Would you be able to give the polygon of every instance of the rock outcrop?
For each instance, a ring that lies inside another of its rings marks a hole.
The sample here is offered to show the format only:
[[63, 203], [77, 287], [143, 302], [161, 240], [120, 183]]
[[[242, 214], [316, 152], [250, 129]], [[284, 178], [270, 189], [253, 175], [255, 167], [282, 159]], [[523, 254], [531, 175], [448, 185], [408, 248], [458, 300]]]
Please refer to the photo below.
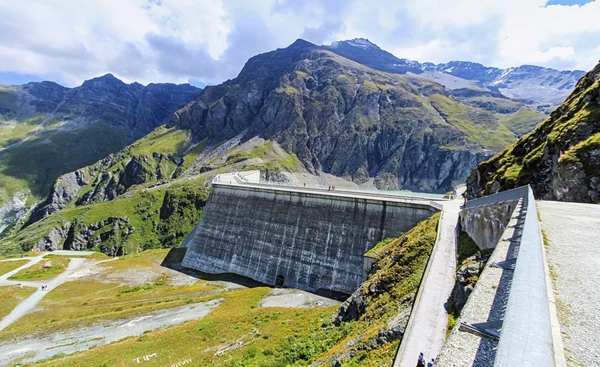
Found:
[[[237, 78], [214, 87], [207, 87], [196, 101], [176, 112], [169, 125], [191, 130], [199, 141], [206, 138], [218, 140], [230, 139], [247, 129], [246, 139], [256, 136], [276, 141], [289, 152], [295, 154], [310, 171], [321, 171], [348, 178], [359, 184], [373, 179], [378, 188], [445, 192], [452, 186], [464, 180], [468, 171], [478, 162], [487, 156], [485, 147], [467, 137], [465, 132], [445, 121], [429, 102], [429, 96], [446, 93], [442, 86], [426, 81], [409, 77], [383, 73], [353, 62], [305, 41], [299, 40], [287, 48], [256, 56], [249, 60]], [[476, 114], [463, 117], [467, 124], [477, 124]], [[458, 104], [455, 100], [443, 99], [450, 105]]]
[[467, 182], [467, 197], [472, 198], [490, 194], [528, 184], [532, 186], [535, 195], [537, 199], [600, 203], [600, 63], [595, 68], [582, 77], [573, 92], [562, 105], [553, 112], [550, 117], [529, 134], [521, 138], [518, 142], [492, 158], [478, 165], [469, 176]]

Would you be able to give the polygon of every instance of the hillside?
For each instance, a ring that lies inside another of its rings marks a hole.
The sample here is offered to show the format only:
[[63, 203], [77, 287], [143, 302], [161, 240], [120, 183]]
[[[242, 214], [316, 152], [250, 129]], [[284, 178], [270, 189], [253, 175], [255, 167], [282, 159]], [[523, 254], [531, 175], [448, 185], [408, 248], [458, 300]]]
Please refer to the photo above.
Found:
[[467, 195], [471, 198], [490, 194], [530, 183], [538, 199], [599, 203], [600, 199], [600, 63], [597, 66], [580, 79], [575, 89], [563, 104], [553, 112], [549, 118], [539, 125], [536, 129], [502, 152], [477, 166], [468, 179]]
[[562, 103], [575, 86], [576, 82], [586, 73], [579, 70], [571, 70], [562, 71], [531, 65], [525, 65], [503, 69], [485, 66], [481, 64], [465, 61], [451, 61], [447, 63], [436, 64], [428, 62], [419, 62], [397, 57], [373, 44], [368, 40], [359, 38], [345, 41], [334, 42], [328, 49], [349, 59], [359, 62], [376, 69], [392, 73], [404, 74], [409, 73], [414, 74], [422, 78], [440, 83], [451, 89], [463, 88], [480, 89], [501, 93], [504, 97], [523, 102], [542, 112], [548, 113], [555, 107]]
[[75, 88], [66, 88], [52, 82], [31, 83], [20, 86], [0, 86], [0, 233], [8, 225], [24, 214], [36, 203], [47, 195], [55, 180], [61, 175], [93, 163], [122, 148], [148, 133], [165, 122], [173, 112], [197, 96], [199, 89], [189, 85], [151, 84], [144, 86], [136, 83], [126, 84], [111, 75], [107, 75], [89, 80]]
[[[515, 135], [524, 132], [522, 126], [510, 119], [518, 113], [537, 114], [522, 103], [510, 100], [498, 94], [479, 95], [466, 90], [451, 92], [439, 84], [414, 77], [381, 72], [339, 56], [328, 49], [300, 40], [286, 48], [255, 56], [249, 60], [237, 78], [204, 90], [196, 101], [177, 111], [168, 125], [191, 130], [196, 139], [228, 139], [241, 134], [243, 140], [256, 136], [279, 143], [285, 150], [296, 155], [308, 170], [315, 173], [324, 172], [346, 178], [358, 184], [371, 182], [378, 188], [444, 192], [450, 187], [462, 181], [470, 169], [492, 152], [499, 151], [516, 140]], [[529, 126], [536, 122], [527, 117]]]

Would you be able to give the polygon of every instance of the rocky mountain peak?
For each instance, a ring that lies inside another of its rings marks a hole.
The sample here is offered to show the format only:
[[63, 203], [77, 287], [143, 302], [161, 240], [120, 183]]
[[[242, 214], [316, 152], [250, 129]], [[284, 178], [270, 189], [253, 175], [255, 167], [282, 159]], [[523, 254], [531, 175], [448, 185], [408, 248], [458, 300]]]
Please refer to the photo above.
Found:
[[316, 47], [316, 45], [312, 43], [302, 39], [297, 39], [297, 40], [293, 42], [290, 46], [287, 47], [287, 49], [300, 49], [310, 47]]
[[370, 49], [381, 50], [380, 47], [365, 38], [353, 38], [355, 39], [333, 42], [330, 47], [337, 47], [341, 45], [343, 45], [353, 47], [357, 47], [363, 49]]

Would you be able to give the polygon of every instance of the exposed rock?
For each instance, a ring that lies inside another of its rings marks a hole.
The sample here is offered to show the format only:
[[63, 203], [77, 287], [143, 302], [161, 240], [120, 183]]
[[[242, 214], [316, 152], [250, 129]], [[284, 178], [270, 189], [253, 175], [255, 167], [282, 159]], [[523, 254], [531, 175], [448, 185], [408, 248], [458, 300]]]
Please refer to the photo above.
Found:
[[361, 315], [366, 311], [366, 303], [364, 298], [363, 293], [364, 286], [362, 285], [345, 301], [344, 301], [338, 310], [338, 314], [334, 317], [333, 322], [334, 325], [339, 326], [343, 322], [358, 320]]
[[66, 237], [71, 226], [71, 222], [66, 222], [60, 227], [53, 228], [48, 235], [40, 240], [34, 247], [42, 251], [50, 251], [62, 249], [63, 242]]
[[490, 256], [489, 254], [483, 254], [479, 251], [477, 254], [466, 259], [459, 266], [456, 275], [456, 282], [450, 300], [453, 304], [455, 310], [459, 315], [468, 298], [474, 289], [474, 288], [479, 276], [483, 270]]
[[207, 87], [196, 101], [175, 113], [168, 125], [191, 130], [199, 141], [206, 138], [220, 140], [230, 139], [247, 129], [246, 138], [255, 136], [276, 141], [287, 151], [295, 154], [310, 172], [319, 170], [339, 176], [348, 177], [359, 185], [374, 177], [376, 186], [382, 188], [445, 192], [451, 187], [464, 180], [468, 171], [488, 155], [480, 145], [466, 138], [465, 133], [445, 122], [423, 98], [435, 93], [445, 93], [442, 87], [423, 81], [368, 70], [337, 55], [304, 41], [298, 41], [289, 47], [250, 58], [237, 78], [214, 87]]

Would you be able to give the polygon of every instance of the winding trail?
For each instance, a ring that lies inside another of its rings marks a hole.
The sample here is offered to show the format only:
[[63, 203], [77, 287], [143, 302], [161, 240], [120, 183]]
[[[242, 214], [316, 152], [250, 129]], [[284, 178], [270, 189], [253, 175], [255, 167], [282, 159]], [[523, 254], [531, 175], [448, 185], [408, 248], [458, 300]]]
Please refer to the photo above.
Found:
[[457, 195], [459, 199], [443, 202], [444, 209], [440, 227], [439, 241], [434, 249], [431, 259], [421, 284], [410, 320], [403, 340], [393, 365], [395, 367], [415, 367], [420, 352], [424, 353], [425, 359], [428, 361], [436, 357], [441, 350], [446, 338], [448, 316], [445, 306], [454, 286], [456, 269], [457, 228], [458, 216], [462, 202], [461, 196]]
[[[33, 310], [46, 294], [66, 281], [83, 265], [86, 260], [85, 258], [71, 258], [67, 269], [62, 273], [47, 281], [16, 281], [8, 280], [9, 277], [24, 269], [28, 268], [40, 262], [48, 253], [43, 254], [35, 257], [25, 258], [30, 260], [28, 263], [20, 267], [5, 274], [0, 277], [0, 286], [15, 285], [19, 285], [33, 287], [37, 289], [31, 296], [24, 300], [18, 305], [6, 316], [0, 322], [0, 330], [4, 329], [25, 315]], [[56, 251], [52, 254], [59, 255], [67, 255], [71, 254], [84, 255], [90, 255], [94, 252], [84, 252]], [[24, 260], [23, 258], [3, 260], [4, 261]], [[42, 285], [47, 285], [47, 289], [42, 291], [41, 288]], [[100, 263], [96, 261], [94, 264]]]

